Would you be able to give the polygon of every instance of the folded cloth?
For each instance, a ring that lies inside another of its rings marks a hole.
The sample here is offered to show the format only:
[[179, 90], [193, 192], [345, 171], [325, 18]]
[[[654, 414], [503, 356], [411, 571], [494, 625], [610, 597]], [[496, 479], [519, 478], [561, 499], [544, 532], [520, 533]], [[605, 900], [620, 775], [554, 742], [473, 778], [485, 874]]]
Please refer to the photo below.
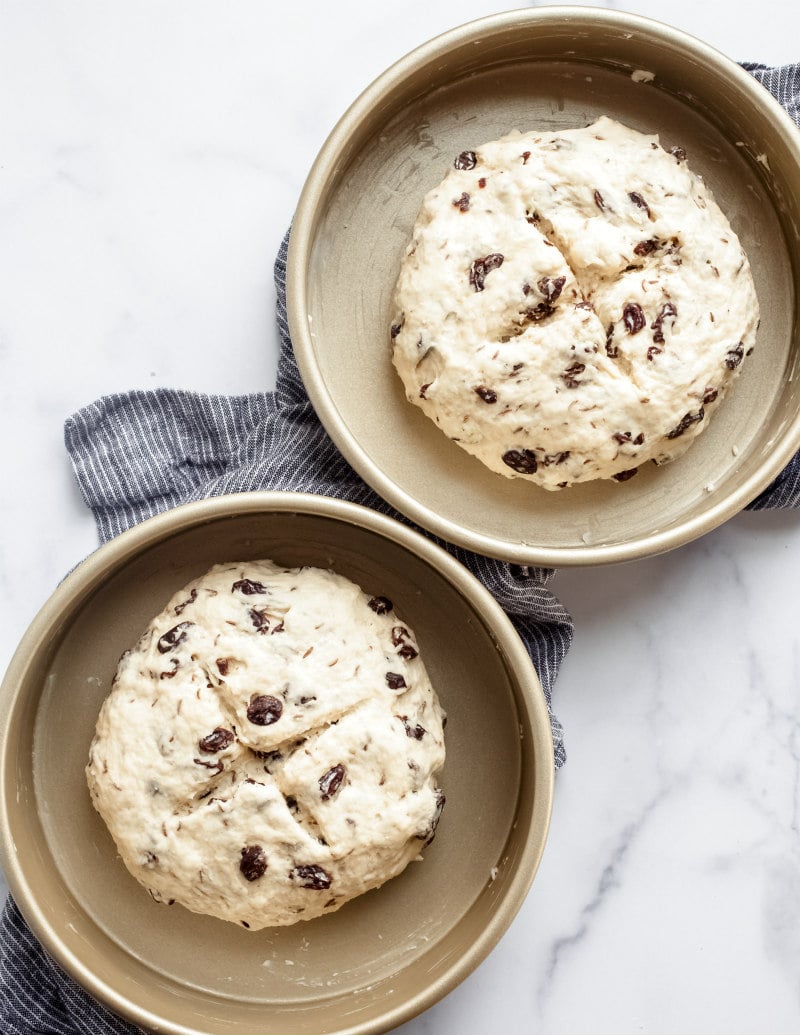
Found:
[[[393, 515], [393, 510], [366, 485], [340, 455], [317, 418], [305, 392], [293, 355], [286, 317], [285, 276], [287, 234], [276, 261], [277, 313], [281, 344], [276, 391], [238, 397], [213, 396], [167, 390], [114, 394], [84, 408], [66, 422], [65, 440], [83, 496], [94, 515], [103, 543], [136, 523], [176, 505], [224, 493], [263, 490], [305, 491], [344, 498]], [[60, 970], [32, 935], [10, 897], [0, 920], [0, 1032], [4, 1035], [144, 1035], [143, 1030], [109, 1013]], [[572, 619], [547, 586], [552, 570], [507, 564], [476, 555], [447, 543], [440, 543], [482, 581], [508, 614], [524, 642], [538, 672], [550, 708], [553, 683], [572, 639]], [[773, 93], [800, 126], [800, 64], [776, 69], [761, 65], [743, 66]], [[750, 507], [754, 509], [800, 506], [800, 453]], [[565, 761], [561, 726], [550, 711], [556, 767]]]

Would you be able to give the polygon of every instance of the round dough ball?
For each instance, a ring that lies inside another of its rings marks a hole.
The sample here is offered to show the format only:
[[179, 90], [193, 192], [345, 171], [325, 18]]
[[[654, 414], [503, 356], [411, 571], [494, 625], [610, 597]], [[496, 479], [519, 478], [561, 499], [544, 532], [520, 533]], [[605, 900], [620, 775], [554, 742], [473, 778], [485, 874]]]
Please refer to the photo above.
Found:
[[444, 762], [443, 713], [419, 654], [416, 638], [385, 597], [371, 597], [343, 576], [316, 568], [286, 569], [266, 560], [217, 566], [176, 594], [121, 663], [98, 720], [86, 773], [92, 800], [110, 830], [125, 865], [156, 899], [257, 929], [309, 919], [331, 911], [401, 872], [432, 839], [445, 799], [435, 779]]
[[460, 154], [443, 182], [426, 196], [396, 283], [392, 327], [393, 361], [408, 395], [450, 438], [500, 475], [525, 478], [551, 490], [599, 478], [629, 479], [647, 459], [662, 464], [682, 454], [706, 425], [754, 345], [759, 309], [749, 264], [740, 243], [703, 181], [689, 170], [683, 150], [663, 151], [656, 136], [643, 135], [603, 116], [589, 127], [561, 132], [513, 134]]

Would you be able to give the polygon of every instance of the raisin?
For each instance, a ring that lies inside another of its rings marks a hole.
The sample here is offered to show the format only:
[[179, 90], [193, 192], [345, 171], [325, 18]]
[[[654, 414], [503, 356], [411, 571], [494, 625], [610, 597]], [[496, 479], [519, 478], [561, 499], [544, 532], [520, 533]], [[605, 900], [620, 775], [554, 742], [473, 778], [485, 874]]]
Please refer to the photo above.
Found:
[[192, 589], [189, 597], [184, 601], [174, 607], [174, 613], [177, 615], [181, 615], [185, 608], [196, 600], [197, 596], [197, 589]]
[[220, 658], [216, 660], [216, 664], [220, 675], [224, 676], [228, 674], [229, 668], [229, 659], [225, 658]]
[[482, 385], [480, 385], [474, 388], [474, 392], [487, 404], [493, 404], [497, 402], [497, 395], [495, 391]]
[[257, 757], [266, 761], [269, 763], [280, 761], [283, 757], [283, 756], [280, 750], [263, 751], [251, 749]]
[[391, 325], [390, 331], [391, 339], [394, 340], [399, 334], [402, 329], [404, 321], [402, 319], [401, 322]]
[[744, 350], [743, 343], [740, 341], [736, 347], [728, 351], [725, 360], [725, 365], [728, 369], [733, 370], [737, 368], [742, 361], [744, 354]]
[[346, 772], [344, 765], [337, 764], [326, 772], [318, 781], [321, 793], [321, 797], [323, 801], [327, 801], [337, 793], [344, 779]]
[[474, 151], [466, 150], [459, 154], [454, 161], [454, 167], [459, 170], [470, 170], [474, 168], [477, 163], [477, 156]]
[[606, 355], [610, 358], [617, 358], [619, 354], [618, 346], [612, 344], [614, 333], [614, 324], [609, 324], [606, 333], [606, 346], [605, 344]]
[[575, 362], [565, 371], [560, 375], [568, 388], [577, 388], [581, 383], [577, 378], [585, 369], [585, 364]]
[[563, 463], [570, 457], [570, 451], [567, 450], [554, 454], [545, 455], [542, 460], [543, 466], [547, 467], [553, 465], [558, 465]]
[[526, 151], [522, 153], [521, 157], [523, 161], [523, 165], [527, 164], [528, 159], [530, 158], [531, 153], [530, 151]]
[[273, 724], [280, 719], [283, 711], [283, 703], [275, 696], [253, 694], [247, 708], [247, 717], [254, 725], [265, 726]]
[[458, 208], [463, 213], [467, 212], [470, 206], [470, 194], [464, 191], [459, 198], [453, 200], [453, 206]]
[[604, 211], [606, 207], [605, 202], [603, 196], [599, 190], [595, 189], [594, 192], [594, 201], [596, 205], [599, 210]]
[[294, 867], [290, 874], [290, 878], [297, 881], [301, 887], [313, 890], [325, 890], [331, 887], [332, 879], [330, 874], [321, 867], [317, 865], [302, 865]]
[[647, 352], [646, 357], [648, 361], [653, 361], [655, 356], [661, 354], [663, 350], [654, 345], [653, 345], [648, 348]]
[[492, 253], [484, 257], [474, 260], [469, 269], [469, 282], [476, 292], [483, 291], [485, 286], [485, 279], [488, 274], [495, 269], [499, 268], [503, 263], [505, 257], [500, 253]]
[[408, 642], [409, 632], [404, 626], [395, 626], [392, 630], [391, 636], [393, 645], [400, 647], [397, 654], [407, 660], [412, 660], [418, 656], [418, 652], [411, 643]]
[[649, 207], [642, 195], [637, 192], [630, 192], [628, 195], [629, 199], [636, 205], [646, 211], [648, 218], [651, 214]]
[[402, 722], [407, 736], [412, 739], [421, 740], [427, 732], [421, 725], [417, 724], [412, 726], [407, 715], [397, 715], [396, 717]]
[[613, 475], [613, 479], [619, 482], [623, 482], [628, 480], [636, 475], [638, 471], [638, 468], [631, 469], [619, 472]]
[[644, 328], [646, 321], [642, 308], [638, 303], [632, 302], [627, 302], [623, 309], [623, 320], [628, 333], [632, 335], [638, 333]]
[[678, 163], [686, 161], [687, 156], [684, 148], [679, 145], [675, 145], [669, 149], [669, 153], [675, 158]]
[[431, 382], [422, 385], [419, 391], [419, 397], [424, 399], [427, 398], [427, 389], [431, 387]]
[[417, 838], [424, 841], [423, 847], [427, 847], [434, 839], [437, 828], [447, 799], [441, 789], [436, 788], [435, 795], [435, 811], [427, 828], [421, 833], [416, 835]]
[[513, 449], [506, 452], [502, 455], [503, 462], [513, 470], [523, 474], [532, 474], [536, 472], [538, 466], [536, 456], [534, 451], [526, 449], [521, 450]]
[[368, 601], [368, 605], [376, 614], [381, 615], [385, 614], [392, 610], [393, 610], [393, 604], [391, 600], [384, 596], [375, 596]]
[[552, 304], [559, 298], [566, 282], [566, 276], [563, 275], [552, 279], [545, 277], [540, 280], [537, 285], [540, 291], [544, 294], [547, 301]]
[[239, 866], [241, 872], [247, 881], [252, 882], [263, 876], [267, 869], [267, 859], [266, 854], [261, 845], [256, 844], [244, 847], [241, 851], [241, 858]]
[[218, 773], [222, 772], [224, 768], [224, 765], [222, 761], [218, 761], [214, 762], [195, 758], [193, 760], [195, 764], [199, 765], [212, 770]]
[[167, 671], [162, 671], [159, 676], [160, 680], [169, 679], [173, 678], [176, 674], [180, 665], [177, 658], [170, 659], [171, 669]]
[[702, 406], [695, 415], [688, 411], [676, 426], [665, 435], [669, 439], [674, 439], [683, 435], [686, 430], [694, 424], [701, 422], [704, 418], [704, 411]]
[[401, 674], [391, 672], [387, 672], [385, 678], [389, 688], [395, 690], [405, 688], [407, 685], [404, 678]]
[[612, 435], [613, 440], [621, 444], [626, 444], [641, 445], [644, 441], [644, 437], [643, 433], [639, 433], [634, 439], [630, 431], [625, 432], [617, 432]]
[[478, 181], [478, 186], [482, 189], [486, 187], [486, 182], [487, 182], [485, 177], [481, 177]]
[[215, 753], [225, 749], [234, 741], [234, 734], [229, 730], [222, 727], [216, 727], [213, 732], [203, 738], [199, 742], [199, 747], [201, 751], [209, 753]]
[[538, 281], [537, 286], [539, 290], [545, 298], [546, 303], [550, 306], [558, 299], [561, 294], [566, 281], [566, 276], [560, 276], [554, 279], [547, 277], [543, 277]]
[[702, 400], [704, 405], [710, 404], [716, 400], [718, 396], [718, 389], [711, 387], [706, 389]]
[[251, 608], [248, 613], [254, 627], [259, 633], [266, 634], [269, 629], [269, 619], [264, 611], [260, 611], [254, 608]]
[[282, 619], [271, 631], [271, 635], [285, 631], [285, 623]]
[[532, 321], [538, 321], [546, 318], [553, 314], [554, 309], [545, 301], [539, 303], [534, 307], [527, 308], [524, 312], [525, 318]]
[[633, 249], [634, 253], [639, 256], [645, 256], [653, 252], [658, 246], [658, 241], [654, 239], [647, 239], [639, 242]]
[[677, 315], [677, 308], [670, 300], [663, 304], [662, 308], [650, 327], [653, 331], [653, 341], [660, 344], [664, 344], [663, 324], [666, 319], [670, 319], [673, 324]]
[[187, 621], [178, 624], [160, 637], [157, 643], [157, 648], [160, 653], [166, 653], [173, 650], [186, 640], [187, 636], [187, 630], [195, 624]]
[[409, 631], [404, 626], [399, 625], [392, 627], [391, 636], [392, 645], [397, 646], [404, 642], [410, 635]]
[[231, 588], [232, 592], [237, 590], [246, 595], [266, 594], [266, 588], [262, 583], [245, 578], [237, 581], [233, 583]]

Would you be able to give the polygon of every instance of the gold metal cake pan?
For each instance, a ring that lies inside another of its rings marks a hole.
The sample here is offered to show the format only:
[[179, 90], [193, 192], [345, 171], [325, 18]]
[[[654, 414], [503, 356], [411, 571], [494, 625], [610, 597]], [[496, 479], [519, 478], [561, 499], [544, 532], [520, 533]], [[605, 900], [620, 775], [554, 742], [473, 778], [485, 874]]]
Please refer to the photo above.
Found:
[[[95, 997], [128, 1020], [170, 1035], [301, 1035], [381, 1032], [400, 1024], [445, 995], [484, 958], [508, 927], [530, 887], [546, 841], [554, 783], [552, 740], [546, 705], [534, 668], [513, 626], [493, 598], [467, 570], [433, 543], [397, 522], [354, 504], [301, 494], [263, 493], [208, 499], [157, 516], [103, 546], [64, 580], [36, 618], [19, 646], [3, 682], [0, 727], [0, 842], [9, 888], [32, 929], [53, 958]], [[426, 666], [448, 715], [446, 764], [441, 781], [448, 801], [434, 842], [402, 875], [327, 916], [291, 927], [255, 932], [183, 909], [156, 904], [126, 870], [103, 823], [91, 805], [84, 770], [98, 712], [121, 656], [179, 588], [218, 562], [266, 557], [288, 566], [313, 565], [337, 570], [374, 594], [388, 595], [415, 630]]]
[[[308, 176], [292, 228], [288, 265], [288, 315], [296, 354], [305, 385], [322, 422], [348, 461], [387, 501], [418, 524], [459, 545], [513, 562], [552, 565], [587, 565], [642, 557], [677, 547], [719, 526], [765, 489], [800, 446], [800, 392], [796, 286], [800, 254], [800, 134], [776, 101], [743, 69], [707, 45], [664, 24], [611, 10], [576, 7], [540, 7], [489, 17], [444, 34], [402, 58], [363, 92], [334, 128]], [[389, 358], [390, 301], [402, 257], [424, 194], [441, 180], [456, 154], [517, 129], [559, 129], [587, 125], [602, 113], [686, 150], [691, 168], [703, 176], [738, 234], [751, 261], [763, 316], [755, 351], [708, 428], [681, 459], [660, 468], [648, 463], [630, 482], [591, 482], [555, 493], [493, 473], [444, 436], [406, 397]]]

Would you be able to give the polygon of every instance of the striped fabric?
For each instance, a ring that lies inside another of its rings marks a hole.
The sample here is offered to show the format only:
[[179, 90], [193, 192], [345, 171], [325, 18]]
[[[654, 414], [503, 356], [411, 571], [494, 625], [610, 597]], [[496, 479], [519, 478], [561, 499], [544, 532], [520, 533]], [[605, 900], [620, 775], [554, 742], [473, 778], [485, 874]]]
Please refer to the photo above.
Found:
[[[391, 508], [361, 481], [332, 444], [309, 403], [293, 356], [286, 318], [285, 293], [286, 240], [274, 265], [281, 348], [276, 391], [232, 398], [165, 390], [110, 395], [84, 408], [66, 422], [65, 440], [84, 499], [94, 514], [103, 543], [140, 521], [174, 506], [218, 494], [268, 489], [302, 491], [339, 497], [393, 515]], [[10, 898], [0, 921], [0, 1034], [18, 1035], [142, 1035], [142, 1030], [113, 1016], [90, 997], [49, 959], [28, 929]], [[506, 564], [439, 542], [479, 578], [510, 616], [535, 663], [550, 708], [553, 684], [572, 637], [572, 619], [547, 587], [552, 571]], [[800, 65], [774, 69], [760, 65], [743, 66], [772, 92], [800, 125]], [[752, 505], [752, 509], [800, 506], [800, 453], [779, 477]], [[556, 766], [565, 762], [561, 725], [551, 713]]]
[[5, 1035], [146, 1035], [145, 1030], [122, 1020], [103, 1007], [61, 971], [45, 952], [23, 920], [13, 900], [8, 897], [0, 922], [0, 1034]]
[[[795, 122], [800, 127], [800, 65], [790, 65], [774, 68], [759, 64], [747, 63], [742, 66], [748, 71], [767, 89], [771, 92]], [[755, 500], [747, 508], [753, 510], [796, 507], [800, 505], [800, 453], [797, 453], [775, 481]]]

